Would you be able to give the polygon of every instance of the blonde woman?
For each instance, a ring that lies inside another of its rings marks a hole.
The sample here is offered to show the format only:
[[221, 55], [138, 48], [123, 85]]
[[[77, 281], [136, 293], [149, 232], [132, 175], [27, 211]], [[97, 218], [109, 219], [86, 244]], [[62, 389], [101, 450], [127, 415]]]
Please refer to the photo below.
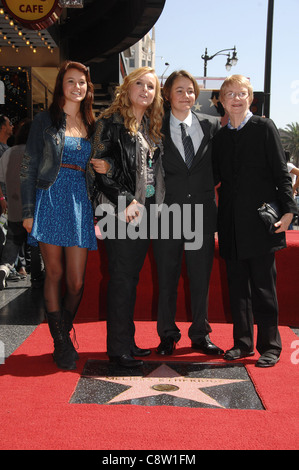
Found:
[[[150, 355], [150, 350], [137, 348], [134, 338], [135, 328], [133, 318], [138, 279], [150, 242], [150, 231], [148, 230], [145, 237], [137, 234], [132, 238], [129, 233], [136, 218], [140, 221], [140, 214], [145, 207], [143, 218], [150, 214], [151, 208], [156, 204], [162, 204], [164, 197], [164, 181], [162, 172], [161, 155], [162, 149], [160, 132], [163, 118], [163, 107], [159, 82], [154, 70], [148, 67], [142, 67], [132, 72], [116, 90], [116, 97], [110, 108], [105, 111], [97, 122], [91, 163], [96, 173], [96, 186], [99, 192], [103, 194], [113, 210], [120, 217], [111, 216], [115, 230], [107, 230], [105, 241], [109, 263], [109, 275], [107, 317], [107, 351], [110, 361], [125, 367], [141, 367], [143, 362], [134, 358]], [[104, 158], [112, 164], [112, 176], [101, 174], [100, 160]]]

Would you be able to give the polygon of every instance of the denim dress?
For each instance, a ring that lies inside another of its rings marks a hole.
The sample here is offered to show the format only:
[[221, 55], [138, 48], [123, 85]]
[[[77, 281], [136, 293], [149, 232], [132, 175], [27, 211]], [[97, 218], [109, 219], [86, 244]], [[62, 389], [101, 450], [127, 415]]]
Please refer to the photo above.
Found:
[[[54, 183], [47, 189], [37, 189], [36, 198], [33, 227], [31, 232], [28, 237], [28, 244], [35, 246], [40, 242], [66, 247], [76, 246], [93, 250], [97, 250], [97, 243], [95, 233], [92, 205], [88, 197], [84, 172], [68, 168], [62, 166]], [[91, 153], [91, 145], [88, 140], [65, 136], [65, 143], [62, 158], [62, 164], [66, 164], [77, 165], [85, 169]]]

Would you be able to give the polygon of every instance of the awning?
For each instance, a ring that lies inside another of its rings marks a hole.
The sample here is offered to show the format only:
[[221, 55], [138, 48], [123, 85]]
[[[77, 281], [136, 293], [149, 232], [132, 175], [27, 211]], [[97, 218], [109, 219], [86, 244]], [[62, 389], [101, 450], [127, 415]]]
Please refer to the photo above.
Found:
[[87, 64], [93, 62], [101, 62], [115, 54], [122, 52], [137, 42], [149, 32], [162, 13], [166, 0], [84, 0], [84, 8], [64, 8], [58, 22], [49, 28], [39, 31], [26, 28], [4, 12], [1, 13], [3, 6], [0, 0], [0, 64], [14, 66], [20, 65], [25, 66], [41, 66], [45, 67], [59, 65], [59, 61], [70, 58]]
[[120, 53], [134, 44], [147, 34], [157, 21], [163, 10], [166, 0], [109, 0], [105, 1], [93, 0], [84, 0], [84, 9], [68, 9], [66, 18], [60, 28], [60, 36], [61, 46], [66, 57], [71, 57], [77, 60], [85, 63], [92, 62], [100, 62], [114, 54]]

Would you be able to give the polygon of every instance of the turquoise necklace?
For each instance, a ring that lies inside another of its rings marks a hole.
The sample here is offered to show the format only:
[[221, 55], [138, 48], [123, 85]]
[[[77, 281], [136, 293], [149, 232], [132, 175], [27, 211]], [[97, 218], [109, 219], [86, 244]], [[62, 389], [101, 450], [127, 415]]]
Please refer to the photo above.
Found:
[[146, 127], [142, 125], [141, 130], [141, 132], [145, 140], [148, 145], [148, 167], [151, 168], [152, 168], [153, 164], [154, 154], [158, 147], [153, 143], [152, 139], [148, 135]]

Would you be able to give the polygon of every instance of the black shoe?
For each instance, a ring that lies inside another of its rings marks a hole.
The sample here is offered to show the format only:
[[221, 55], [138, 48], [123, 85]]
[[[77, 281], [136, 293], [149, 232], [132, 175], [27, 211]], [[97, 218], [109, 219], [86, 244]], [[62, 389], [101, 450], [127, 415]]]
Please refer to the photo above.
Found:
[[[73, 352], [73, 357], [75, 361], [79, 361], [79, 356], [76, 349], [75, 344], [78, 348], [78, 342], [77, 344], [75, 329], [73, 325], [74, 315], [70, 312], [64, 309], [62, 309], [62, 328], [64, 329], [68, 342], [70, 348]], [[71, 333], [73, 330], [73, 342], [71, 338]]]
[[158, 355], [172, 355], [174, 348], [175, 350], [176, 344], [176, 343], [174, 339], [170, 336], [168, 337], [163, 337], [161, 338], [161, 342], [156, 351]]
[[15, 268], [12, 268], [10, 271], [10, 272], [7, 278], [8, 281], [17, 282], [21, 280], [21, 275], [18, 273], [17, 272]]
[[280, 359], [279, 355], [269, 352], [265, 352], [263, 355], [262, 354], [254, 366], [262, 368], [267, 368], [275, 366], [276, 364]]
[[149, 356], [151, 354], [151, 350], [149, 349], [142, 349], [134, 345], [131, 350], [131, 352], [132, 356], [143, 357]]
[[143, 366], [143, 361], [134, 359], [131, 355], [127, 354], [124, 354], [120, 356], [110, 356], [109, 358], [110, 362], [115, 363], [120, 366], [128, 368], [134, 368]]
[[199, 350], [204, 353], [208, 355], [221, 355], [225, 352], [214, 344], [212, 342], [208, 336], [201, 341], [197, 343], [193, 342], [192, 343], [191, 347], [194, 349]]
[[224, 359], [231, 361], [243, 358], [249, 357], [254, 355], [254, 351], [245, 351], [238, 348], [233, 348], [231, 349], [226, 351], [224, 355]]

